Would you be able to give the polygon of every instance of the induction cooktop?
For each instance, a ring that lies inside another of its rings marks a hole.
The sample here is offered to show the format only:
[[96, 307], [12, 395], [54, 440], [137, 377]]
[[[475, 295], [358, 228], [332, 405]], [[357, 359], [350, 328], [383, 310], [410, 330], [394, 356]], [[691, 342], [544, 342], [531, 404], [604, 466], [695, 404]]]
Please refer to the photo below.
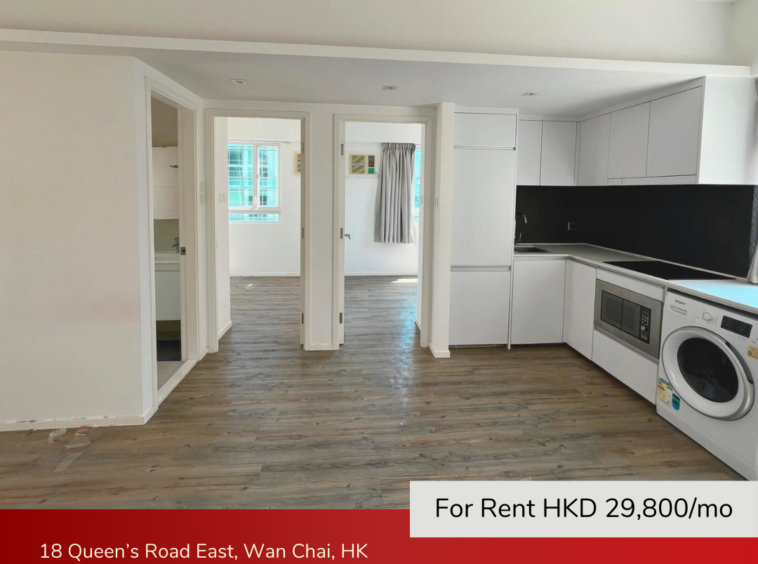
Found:
[[627, 269], [644, 274], [667, 280], [701, 280], [732, 279], [732, 277], [706, 272], [691, 268], [668, 263], [654, 260], [647, 261], [606, 261], [605, 264]]

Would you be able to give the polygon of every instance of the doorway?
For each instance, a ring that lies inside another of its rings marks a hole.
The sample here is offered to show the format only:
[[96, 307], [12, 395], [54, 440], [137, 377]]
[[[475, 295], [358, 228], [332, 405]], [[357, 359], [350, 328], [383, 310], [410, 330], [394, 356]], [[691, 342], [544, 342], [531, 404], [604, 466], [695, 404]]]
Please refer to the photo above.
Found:
[[302, 289], [304, 231], [302, 223], [303, 207], [303, 119], [235, 116], [214, 116], [213, 121], [213, 180], [215, 196], [217, 308], [216, 321], [219, 340], [232, 328], [230, 335], [219, 346], [231, 345], [237, 339], [247, 343], [264, 343], [271, 334], [299, 346], [303, 341], [303, 298]]
[[[431, 146], [430, 118], [382, 117], [357, 117], [339, 116], [336, 125], [338, 142], [335, 205], [340, 234], [336, 251], [338, 294], [337, 340], [338, 344], [368, 342], [379, 333], [389, 336], [394, 348], [419, 345], [428, 346], [429, 310], [426, 304], [430, 282], [423, 277], [429, 250], [424, 248], [429, 225], [425, 220], [425, 186], [432, 167], [425, 157]], [[412, 168], [412, 175], [405, 169], [398, 185], [402, 189], [400, 222], [411, 219], [411, 237], [390, 237], [390, 242], [378, 232], [381, 221], [382, 198], [388, 198], [388, 191], [380, 186], [380, 177], [385, 160], [403, 163], [406, 169]]]
[[186, 340], [183, 336], [185, 332], [183, 265], [181, 259], [181, 223], [182, 197], [181, 182], [182, 166], [179, 145], [179, 113], [178, 108], [153, 96], [151, 100], [151, 173], [153, 220], [153, 242], [155, 279], [155, 324], [158, 391], [162, 388], [181, 367], [187, 356]]

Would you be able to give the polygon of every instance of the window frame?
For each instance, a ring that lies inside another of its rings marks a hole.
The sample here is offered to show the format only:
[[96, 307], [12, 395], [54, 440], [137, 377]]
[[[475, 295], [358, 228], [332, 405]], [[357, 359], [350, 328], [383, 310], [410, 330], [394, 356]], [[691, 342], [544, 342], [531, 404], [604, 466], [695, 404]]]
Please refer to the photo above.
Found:
[[[421, 144], [417, 144], [414, 153], [414, 196], [413, 200], [415, 205], [415, 161], [417, 153], [421, 155], [421, 159], [419, 165], [419, 206], [417, 209], [414, 204], [413, 210], [414, 224], [420, 224], [421, 212], [423, 206], [424, 170], [424, 155]], [[418, 213], [418, 220], [415, 218]]]
[[[254, 173], [253, 190], [254, 206], [228, 206], [228, 215], [261, 214], [278, 214], [278, 221], [234, 221], [229, 218], [229, 223], [249, 225], [277, 224], [282, 222], [283, 187], [284, 181], [283, 168], [284, 154], [282, 142], [253, 140], [247, 139], [227, 138], [227, 164], [228, 162], [229, 145], [244, 145], [252, 147], [253, 155], [253, 169]], [[259, 154], [259, 147], [276, 147], [278, 155], [278, 207], [260, 206], [260, 187]], [[227, 171], [227, 186], [229, 176]]]

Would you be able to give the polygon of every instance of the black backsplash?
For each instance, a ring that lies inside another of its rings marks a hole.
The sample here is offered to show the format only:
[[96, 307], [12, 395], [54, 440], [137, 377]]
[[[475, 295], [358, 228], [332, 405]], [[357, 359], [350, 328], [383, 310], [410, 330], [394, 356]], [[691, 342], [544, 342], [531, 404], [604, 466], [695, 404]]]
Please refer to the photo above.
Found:
[[[573, 187], [518, 186], [516, 211], [526, 214], [527, 224], [517, 217], [516, 233], [522, 233], [522, 243], [560, 243], [583, 242], [743, 277], [747, 274], [749, 266], [754, 196], [754, 186], [668, 185], [664, 186], [609, 186]], [[579, 231], [567, 231], [568, 222], [579, 223]]]

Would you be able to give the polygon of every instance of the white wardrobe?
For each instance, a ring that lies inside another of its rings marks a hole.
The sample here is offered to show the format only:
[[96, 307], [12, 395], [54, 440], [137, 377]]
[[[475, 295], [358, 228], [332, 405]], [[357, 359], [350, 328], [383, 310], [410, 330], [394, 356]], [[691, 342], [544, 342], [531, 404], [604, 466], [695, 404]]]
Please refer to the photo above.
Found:
[[495, 345], [508, 343], [509, 308], [513, 246], [513, 231], [515, 198], [516, 144], [517, 115], [513, 113], [483, 113], [471, 111], [460, 111], [455, 114], [454, 146], [454, 172], [451, 255], [450, 326], [450, 345]]

